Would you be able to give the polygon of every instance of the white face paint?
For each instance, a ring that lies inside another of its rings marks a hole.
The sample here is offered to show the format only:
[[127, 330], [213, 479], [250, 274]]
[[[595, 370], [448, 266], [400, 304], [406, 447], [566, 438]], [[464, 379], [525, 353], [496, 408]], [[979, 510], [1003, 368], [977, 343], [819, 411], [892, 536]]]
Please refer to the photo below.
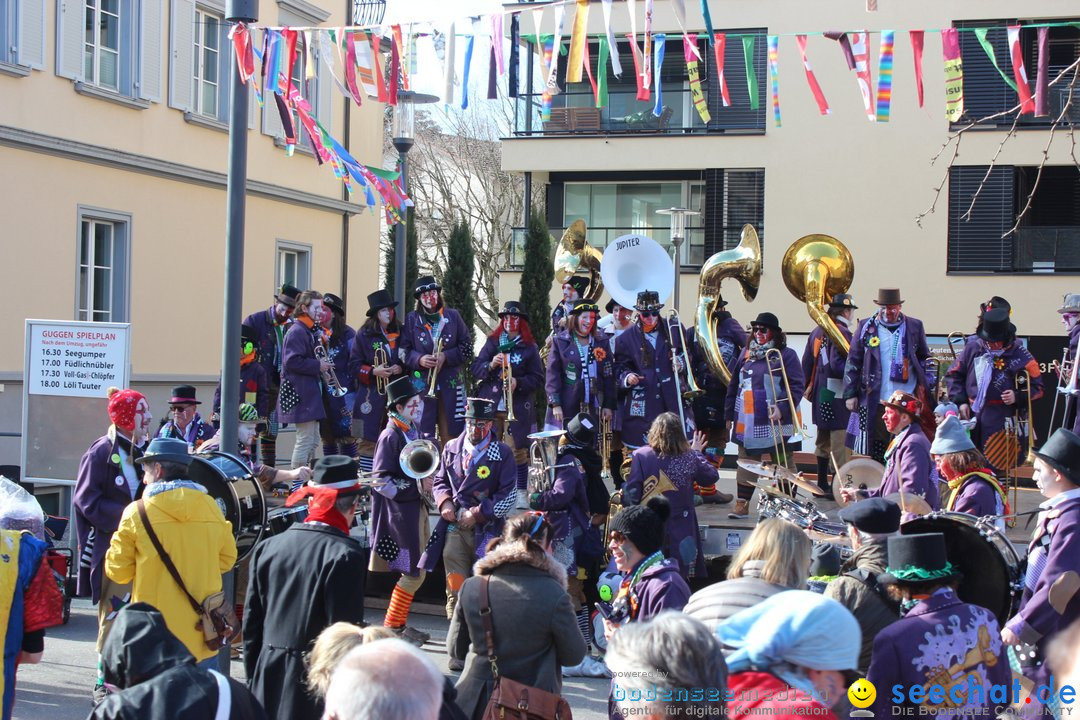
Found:
[[1052, 498], [1061, 492], [1061, 486], [1057, 479], [1056, 475], [1052, 468], [1044, 461], [1039, 458], [1035, 458], [1033, 477], [1041, 494], [1048, 499]]
[[383, 308], [377, 311], [377, 318], [381, 325], [385, 326], [389, 325], [393, 317], [393, 310], [390, 308]]
[[140, 399], [137, 405], [134, 418], [135, 423], [132, 440], [136, 445], [140, 445], [148, 436], [153, 416], [149, 409], [148, 402], [144, 399]]
[[237, 433], [238, 439], [241, 445], [246, 446], [250, 445], [256, 435], [256, 427], [255, 423], [242, 422], [238, 426]]
[[418, 423], [421, 419], [423, 410], [423, 400], [420, 395], [415, 395], [408, 400], [402, 409], [401, 414], [414, 423]]
[[307, 309], [307, 314], [317, 323], [321, 322], [324, 310], [323, 301], [320, 299], [313, 299], [310, 303]]

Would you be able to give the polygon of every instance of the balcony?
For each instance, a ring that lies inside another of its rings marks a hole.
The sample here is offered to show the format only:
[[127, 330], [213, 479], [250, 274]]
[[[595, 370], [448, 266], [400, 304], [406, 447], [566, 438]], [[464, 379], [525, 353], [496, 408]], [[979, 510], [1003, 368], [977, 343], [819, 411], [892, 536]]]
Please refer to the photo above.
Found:
[[[671, 254], [670, 228], [596, 227], [588, 227], [587, 238], [590, 244], [604, 251], [610, 242], [623, 235], [634, 233], [648, 236], [660, 243]], [[705, 228], [687, 228], [687, 238], [682, 245], [682, 267], [696, 271], [705, 261]], [[524, 264], [527, 228], [513, 228], [509, 254], [509, 270], [521, 270]], [[548, 228], [556, 244], [561, 237], [565, 228]]]

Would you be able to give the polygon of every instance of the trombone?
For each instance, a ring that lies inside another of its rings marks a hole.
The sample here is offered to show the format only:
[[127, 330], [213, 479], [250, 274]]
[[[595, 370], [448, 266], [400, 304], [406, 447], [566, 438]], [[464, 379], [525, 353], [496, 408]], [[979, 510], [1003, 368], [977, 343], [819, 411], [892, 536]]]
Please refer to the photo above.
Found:
[[[765, 360], [772, 392], [774, 405], [779, 405], [785, 398], [788, 403], [794, 432], [789, 442], [801, 442], [801, 420], [792, 395], [788, 376], [784, 364], [782, 352], [776, 348], [769, 348], [765, 354]], [[782, 419], [774, 420], [770, 419], [770, 427], [776, 455], [774, 459], [778, 465], [787, 465], [787, 458], [785, 444], [782, 432]], [[778, 396], [776, 378], [776, 372], [780, 374], [786, 395], [783, 399]], [[778, 369], [774, 368], [772, 361], [774, 357], [779, 362]]]
[[1059, 397], [1063, 394], [1067, 396], [1065, 401], [1063, 423], [1068, 416], [1069, 398], [1074, 397], [1077, 387], [1077, 366], [1074, 359], [1069, 358], [1069, 349], [1067, 345], [1063, 350], [1062, 359], [1058, 367], [1058, 376], [1053, 405], [1046, 434], [1047, 438], [1052, 434], [1054, 427], [1054, 422]]
[[512, 391], [511, 387], [512, 371], [508, 353], [503, 352], [502, 355], [502, 361], [503, 367], [502, 374], [502, 378], [504, 401], [507, 411], [506, 422], [509, 423], [516, 421], [516, 417], [514, 413]]
[[613, 432], [611, 426], [611, 420], [604, 415], [601, 410], [600, 431], [600, 440], [599, 444], [602, 463], [601, 477], [605, 481], [612, 479], [612, 474], [610, 464], [611, 449], [613, 441]]
[[947, 337], [948, 348], [953, 362], [957, 361], [958, 355], [954, 346], [955, 339], [959, 339], [961, 352], [966, 342], [966, 334], [961, 331], [952, 331]]
[[[671, 360], [677, 395], [679, 399], [679, 417], [685, 433], [686, 431], [686, 421], [684, 405], [684, 400], [690, 400], [702, 394], [702, 390], [697, 385], [694, 379], [689, 357], [686, 347], [686, 338], [676, 310], [672, 310], [667, 320], [668, 334], [668, 340], [671, 347]], [[687, 379], [685, 392], [680, 379], [679, 359], [681, 353]], [[673, 326], [677, 328], [681, 341], [681, 348], [677, 350], [674, 346], [674, 335]]]
[[443, 338], [440, 336], [435, 345], [433, 355], [436, 359], [436, 364], [429, 370], [429, 388], [425, 397], [430, 398], [437, 398], [436, 390], [438, 373], [440, 368], [437, 357], [442, 351], [443, 343]]
[[[385, 367], [389, 366], [389, 355], [381, 343], [374, 352], [374, 367]], [[376, 375], [376, 389], [379, 395], [386, 395], [386, 387], [388, 383], [388, 378]]]

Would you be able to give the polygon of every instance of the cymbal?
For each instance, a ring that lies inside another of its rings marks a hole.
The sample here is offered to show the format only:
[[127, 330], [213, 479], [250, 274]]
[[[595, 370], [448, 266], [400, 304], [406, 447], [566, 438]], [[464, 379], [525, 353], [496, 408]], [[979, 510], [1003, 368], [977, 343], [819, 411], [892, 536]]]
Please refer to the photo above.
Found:
[[880, 486], [885, 470], [883, 465], [868, 457], [856, 457], [843, 465], [836, 471], [833, 481], [833, 492], [838, 506], [842, 508], [848, 505], [849, 501], [845, 500], [840, 492], [842, 488], [859, 488], [871, 490]]
[[756, 488], [772, 496], [790, 499], [790, 496], [782, 491], [779, 487], [765, 481], [760, 481], [756, 484]]
[[808, 529], [804, 531], [810, 539], [815, 542], [829, 543], [844, 546], [851, 546], [850, 538], [846, 535], [838, 535], [827, 533], [818, 530]]
[[906, 491], [901, 491], [885, 496], [884, 499], [889, 500], [901, 506], [906, 512], [922, 516], [932, 513], [932, 509], [923, 497]]
[[[785, 467], [771, 462], [760, 462], [745, 460], [737, 460], [738, 466], [755, 474], [775, 480], [783, 480], [791, 483], [815, 496], [821, 496], [826, 493], [815, 484], [805, 479], [800, 473], [796, 473]], [[759, 482], [758, 486], [763, 487]]]

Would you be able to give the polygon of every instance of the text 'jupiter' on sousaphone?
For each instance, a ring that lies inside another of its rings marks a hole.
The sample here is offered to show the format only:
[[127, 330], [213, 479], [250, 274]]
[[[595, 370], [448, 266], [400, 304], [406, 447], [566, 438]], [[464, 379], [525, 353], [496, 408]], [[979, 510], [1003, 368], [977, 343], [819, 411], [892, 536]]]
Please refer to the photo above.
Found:
[[674, 266], [667, 250], [652, 238], [637, 234], [628, 234], [616, 238], [606, 248], [600, 270], [604, 285], [615, 302], [628, 309], [636, 306], [638, 293], [645, 290], [657, 291], [661, 304], [667, 301], [674, 289]]

